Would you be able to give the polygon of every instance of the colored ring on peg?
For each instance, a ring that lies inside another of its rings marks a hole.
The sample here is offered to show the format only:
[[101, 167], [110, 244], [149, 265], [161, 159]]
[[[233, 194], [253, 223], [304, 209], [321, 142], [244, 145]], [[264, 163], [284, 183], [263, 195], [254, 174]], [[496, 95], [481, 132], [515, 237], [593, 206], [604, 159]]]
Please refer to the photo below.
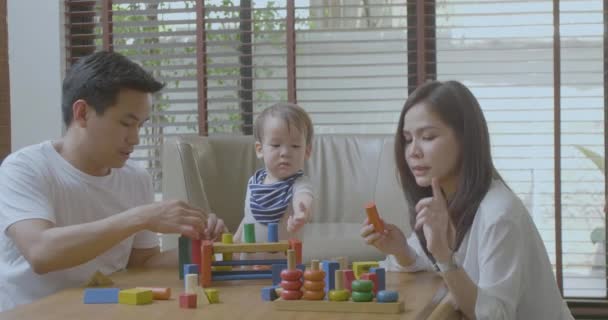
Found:
[[376, 298], [377, 298], [377, 302], [382, 303], [397, 302], [399, 298], [399, 295], [397, 291], [393, 291], [383, 290], [378, 292]]
[[281, 298], [285, 300], [297, 300], [301, 298], [303, 294], [301, 291], [293, 290], [282, 290], [281, 294]]
[[330, 301], [346, 301], [350, 298], [350, 294], [348, 290], [330, 290], [328, 294], [328, 297]]
[[303, 284], [303, 288], [306, 290], [311, 291], [319, 291], [324, 290], [325, 284], [323, 281], [313, 281], [305, 280]]
[[281, 289], [282, 288], [286, 290], [298, 290], [301, 288], [302, 284], [302, 282], [298, 280], [292, 281], [284, 280], [280, 282]]
[[351, 285], [351, 287], [352, 291], [367, 292], [372, 291], [373, 286], [373, 282], [370, 280], [354, 280]]
[[306, 270], [304, 273], [304, 278], [305, 280], [314, 281], [323, 281], [325, 277], [325, 272], [321, 270]]
[[371, 292], [365, 292], [353, 291], [352, 294], [352, 300], [355, 302], [368, 302], [373, 300], [373, 293]]
[[301, 280], [300, 279], [302, 276], [302, 271], [298, 269], [294, 270], [285, 269], [281, 271], [280, 275], [281, 279], [291, 281]]
[[323, 291], [304, 291], [304, 293], [302, 297], [303, 300], [322, 300], [325, 296], [325, 292]]

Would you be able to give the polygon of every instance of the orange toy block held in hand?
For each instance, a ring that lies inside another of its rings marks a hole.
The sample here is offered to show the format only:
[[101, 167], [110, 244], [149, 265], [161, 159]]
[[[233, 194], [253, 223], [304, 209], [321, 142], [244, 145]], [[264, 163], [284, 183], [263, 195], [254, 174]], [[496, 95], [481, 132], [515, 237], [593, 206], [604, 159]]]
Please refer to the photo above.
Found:
[[384, 231], [385, 229], [384, 223], [382, 221], [379, 216], [376, 206], [374, 202], [369, 202], [366, 206], [366, 213], [368, 217], [369, 222], [374, 226], [375, 232], [380, 233]]

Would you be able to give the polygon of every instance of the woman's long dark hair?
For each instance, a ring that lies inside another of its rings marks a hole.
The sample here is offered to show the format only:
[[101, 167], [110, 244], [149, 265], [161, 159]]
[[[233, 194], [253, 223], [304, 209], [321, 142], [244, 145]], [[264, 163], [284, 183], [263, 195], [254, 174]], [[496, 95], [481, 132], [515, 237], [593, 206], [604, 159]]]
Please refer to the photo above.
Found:
[[[405, 103], [401, 113], [395, 139], [395, 157], [401, 184], [410, 209], [410, 224], [413, 230], [416, 220], [415, 205], [423, 198], [432, 196], [432, 187], [419, 187], [405, 159], [405, 140], [403, 135], [404, 115], [414, 106], [420, 103], [425, 103], [448, 126], [452, 129], [459, 144], [460, 150], [460, 166], [456, 191], [448, 206], [448, 213], [456, 231], [454, 251], [459, 248], [465, 236], [471, 227], [477, 210], [482, 200], [488, 191], [493, 179], [501, 179], [492, 162], [488, 127], [478, 102], [469, 89], [461, 83], [456, 81], [441, 82], [433, 81], [424, 84], [412, 92]], [[416, 232], [424, 250], [431, 260], [435, 260], [426, 247], [426, 241], [422, 229]]]

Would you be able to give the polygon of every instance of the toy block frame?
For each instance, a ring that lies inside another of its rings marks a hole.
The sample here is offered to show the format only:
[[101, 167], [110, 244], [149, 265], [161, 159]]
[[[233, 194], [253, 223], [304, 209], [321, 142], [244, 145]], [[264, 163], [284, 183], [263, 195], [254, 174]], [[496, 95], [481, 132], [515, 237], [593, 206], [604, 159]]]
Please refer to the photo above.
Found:
[[296, 263], [301, 265], [302, 257], [302, 241], [295, 239], [291, 239], [287, 241], [281, 241], [273, 243], [242, 243], [232, 244], [217, 242], [203, 241], [201, 245], [201, 257], [199, 262], [200, 266], [200, 286], [207, 287], [211, 285], [213, 281], [238, 280], [263, 279], [272, 279], [272, 273], [270, 270], [266, 271], [260, 271], [256, 270], [248, 271], [213, 271], [212, 266], [229, 266], [251, 265], [255, 264], [262, 265], [270, 265], [279, 263], [284, 264], [286, 260], [279, 259], [257, 260], [242, 260], [222, 261], [214, 262], [213, 258], [216, 253], [228, 254], [235, 253], [279, 252], [285, 252], [290, 249], [294, 250], [296, 254]]

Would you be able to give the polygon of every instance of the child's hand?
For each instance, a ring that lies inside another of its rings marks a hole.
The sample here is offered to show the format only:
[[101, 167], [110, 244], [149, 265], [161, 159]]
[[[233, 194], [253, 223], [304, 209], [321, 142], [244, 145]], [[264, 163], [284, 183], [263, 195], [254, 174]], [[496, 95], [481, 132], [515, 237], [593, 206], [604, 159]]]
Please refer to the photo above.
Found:
[[294, 215], [290, 216], [287, 222], [287, 232], [295, 232], [299, 231], [302, 227], [306, 223], [309, 216], [310, 210], [304, 203], [305, 202], [300, 202], [297, 208], [294, 208]]

